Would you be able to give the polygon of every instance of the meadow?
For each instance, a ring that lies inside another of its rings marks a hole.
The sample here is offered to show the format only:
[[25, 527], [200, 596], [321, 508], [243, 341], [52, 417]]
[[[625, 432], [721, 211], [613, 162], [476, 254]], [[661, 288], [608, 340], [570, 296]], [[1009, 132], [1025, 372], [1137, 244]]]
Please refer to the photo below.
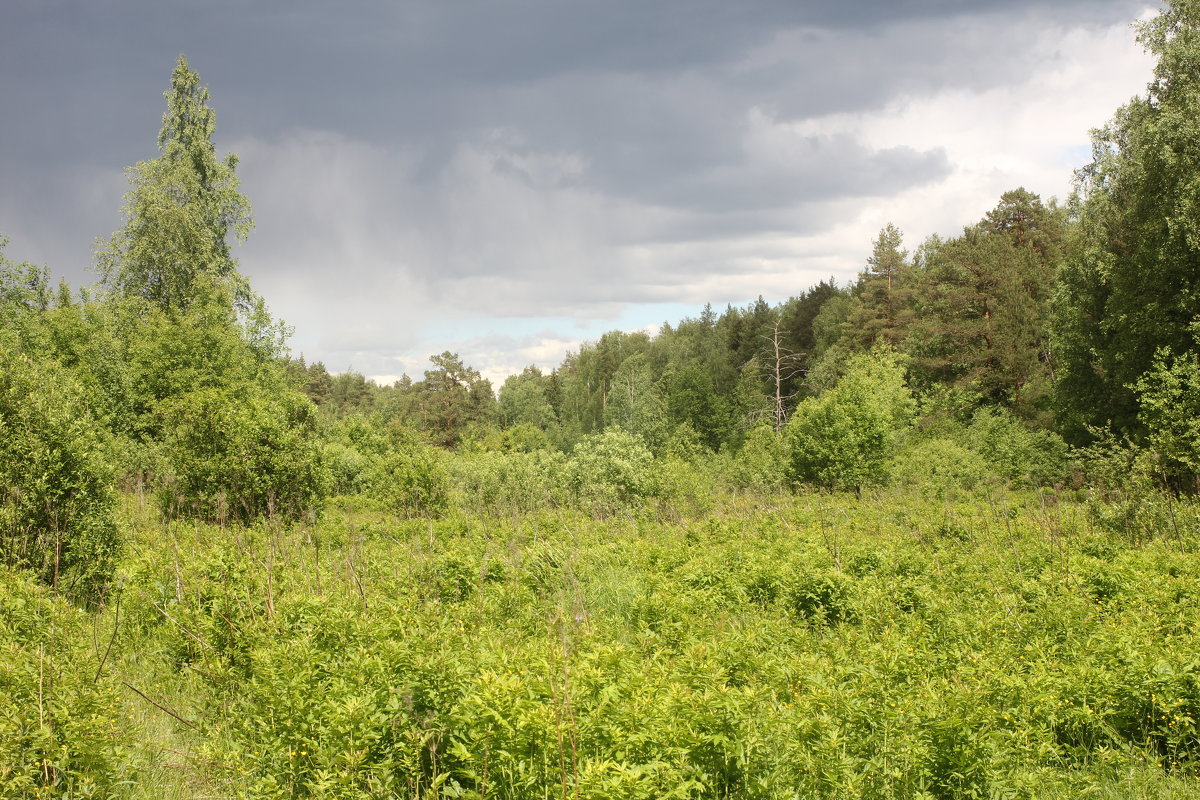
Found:
[[336, 498], [319, 521], [233, 525], [164, 520], [155, 504], [133, 492], [123, 495], [119, 522], [128, 539], [107, 595], [92, 609], [69, 604], [18, 570], [0, 571], [0, 781], [4, 797], [755, 798], [1194, 797], [1200, 748], [1200, 561], [1200, 509], [1165, 498], [1118, 502], [1061, 491], [990, 488], [945, 497], [928, 492], [757, 494], [707, 487], [684, 502], [651, 501], [603, 514], [485, 499], [460, 485], [446, 510], [433, 516], [397, 515], [361, 496]]
[[[786, 299], [703, 311], [650, 332], [613, 330], [564, 354], [557, 368], [529, 365], [498, 387], [449, 349], [430, 356], [422, 377], [374, 378], [305, 360], [231, 253], [254, 225], [233, 154], [217, 154], [209, 92], [182, 53], [173, 69], [155, 156], [130, 166], [121, 227], [95, 247], [96, 285], [73, 289], [41, 265], [9, 261], [0, 235], [0, 798], [70, 798], [738, 799], [1191, 798], [1200, 795], [1200, 228], [1196, 199], [1200, 178], [1200, 0], [1170, 0], [1134, 28], [1155, 64], [1153, 81], [1092, 135], [1091, 155], [1065, 204], [1017, 187], [955, 237], [930, 236], [910, 251], [898, 226], [884, 225], [853, 282], [822, 281]], [[394, 370], [421, 320], [398, 314], [383, 327], [404, 335], [367, 347]], [[609, 310], [642, 304], [654, 293], [603, 294]], [[715, 250], [730, 275], [762, 259]], [[357, 244], [328, 265], [356, 275]], [[778, 257], [767, 285], [781, 287], [787, 258]]]

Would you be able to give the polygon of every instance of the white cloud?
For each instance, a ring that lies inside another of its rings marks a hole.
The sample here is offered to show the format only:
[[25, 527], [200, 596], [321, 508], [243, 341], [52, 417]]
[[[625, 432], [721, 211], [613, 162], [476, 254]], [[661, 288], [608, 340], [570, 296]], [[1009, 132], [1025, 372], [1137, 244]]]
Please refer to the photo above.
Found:
[[809, 242], [824, 244], [857, 266], [863, 260], [874, 234], [890, 220], [906, 231], [911, 246], [930, 234], [954, 235], [992, 209], [1003, 192], [1021, 186], [1044, 196], [1064, 199], [1070, 193], [1073, 171], [1087, 160], [1088, 131], [1105, 123], [1119, 106], [1146, 87], [1154, 62], [1135, 42], [1127, 25], [1097, 30], [1044, 29], [1030, 52], [1040, 57], [1026, 81], [977, 92], [959, 90], [893, 100], [886, 108], [874, 113], [835, 115], [797, 123], [798, 134], [816, 131], [854, 131], [874, 147], [939, 145], [945, 149], [954, 171], [941, 181], [863, 204], [857, 215]]

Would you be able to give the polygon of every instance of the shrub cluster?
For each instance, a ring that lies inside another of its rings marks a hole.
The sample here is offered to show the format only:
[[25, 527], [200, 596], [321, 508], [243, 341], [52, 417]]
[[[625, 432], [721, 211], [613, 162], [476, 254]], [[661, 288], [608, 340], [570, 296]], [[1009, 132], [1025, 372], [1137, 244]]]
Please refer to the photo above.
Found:
[[911, 423], [917, 407], [905, 382], [903, 367], [895, 356], [885, 351], [878, 351], [869, 355], [852, 357], [847, 364], [845, 373], [833, 388], [800, 404], [787, 426], [792, 474], [794, 479], [836, 489], [857, 489], [886, 481], [888, 464], [901, 435]]
[[[321, 525], [319, 561], [305, 533], [196, 531], [194, 561], [177, 566], [160, 548], [139, 554], [144, 566], [127, 587], [128, 603], [148, 605], [140, 646], [168, 656], [176, 669], [196, 677], [194, 718], [203, 733], [196, 761], [211, 792], [252, 797], [528, 796], [663, 797], [684, 787], [693, 797], [1072, 797], [1088, 793], [1187, 797], [1200, 759], [1200, 705], [1194, 661], [1195, 563], [1171, 541], [1139, 547], [1084, 525], [1074, 509], [936, 502], [908, 494], [866, 503], [845, 496], [809, 495], [759, 510], [744, 509], [679, 524], [624, 518], [599, 520], [557, 511], [480, 520], [455, 514], [420, 524], [331, 512]], [[279, 559], [270, 573], [249, 558], [274, 536]], [[182, 599], [163, 598], [161, 586], [180, 580]], [[148, 606], [150, 600], [170, 610], [170, 621]]]
[[305, 396], [288, 390], [268, 395], [256, 385], [248, 384], [232, 390], [214, 389], [198, 390], [173, 398], [162, 405], [162, 426], [166, 433], [163, 448], [170, 471], [161, 480], [158, 493], [167, 516], [188, 516], [211, 520], [234, 519], [244, 523], [263, 517], [298, 519], [314, 510], [327, 493], [327, 478], [315, 437], [315, 409]]
[[119, 538], [114, 516], [113, 470], [109, 465], [108, 442], [89, 412], [81, 389], [66, 371], [31, 359], [0, 342], [0, 556], [7, 565], [28, 568], [45, 581], [82, 598], [94, 598], [108, 581], [119, 553]]

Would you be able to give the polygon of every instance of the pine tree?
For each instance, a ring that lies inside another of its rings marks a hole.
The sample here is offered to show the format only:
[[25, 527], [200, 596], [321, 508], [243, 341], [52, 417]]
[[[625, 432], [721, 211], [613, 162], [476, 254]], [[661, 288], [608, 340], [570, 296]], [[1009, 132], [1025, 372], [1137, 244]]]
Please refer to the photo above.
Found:
[[869, 349], [878, 339], [893, 347], [903, 338], [908, 320], [908, 303], [907, 279], [911, 269], [906, 251], [902, 249], [902, 232], [894, 225], [889, 223], [881, 230], [873, 244], [872, 253], [867, 260], [867, 268], [861, 275], [854, 291], [857, 305], [849, 320], [862, 350]]

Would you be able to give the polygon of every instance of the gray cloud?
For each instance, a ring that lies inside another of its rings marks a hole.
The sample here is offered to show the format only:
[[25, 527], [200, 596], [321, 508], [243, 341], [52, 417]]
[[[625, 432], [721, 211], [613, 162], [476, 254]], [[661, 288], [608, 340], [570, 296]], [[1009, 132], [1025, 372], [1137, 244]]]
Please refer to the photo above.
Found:
[[418, 331], [439, 318], [606, 315], [630, 303], [692, 301], [715, 285], [787, 285], [788, 250], [778, 237], [820, 235], [847, 218], [868, 198], [883, 198], [944, 180], [956, 167], [937, 139], [919, 147], [874, 147], [853, 133], [796, 127], [829, 114], [861, 112], [949, 89], [977, 92], [1026, 79], [1054, 56], [1030, 51], [1031, 31], [1109, 26], [1135, 17], [1144, 4], [1125, 0], [880, 0], [851, 3], [801, 2], [511, 0], [507, 2], [368, 2], [336, 7], [310, 0], [245, 3], [223, 0], [187, 7], [144, 0], [9, 0], [0, 11], [0, 109], [4, 110], [6, 146], [0, 152], [0, 231], [13, 235], [10, 256], [46, 262], [75, 282], [87, 282], [92, 239], [117, 227], [123, 166], [152, 156], [169, 70], [184, 51], [213, 93], [220, 149], [236, 149], [259, 226], [239, 255], [261, 293], [295, 325], [306, 350], [384, 366], [392, 353], [424, 345]]

